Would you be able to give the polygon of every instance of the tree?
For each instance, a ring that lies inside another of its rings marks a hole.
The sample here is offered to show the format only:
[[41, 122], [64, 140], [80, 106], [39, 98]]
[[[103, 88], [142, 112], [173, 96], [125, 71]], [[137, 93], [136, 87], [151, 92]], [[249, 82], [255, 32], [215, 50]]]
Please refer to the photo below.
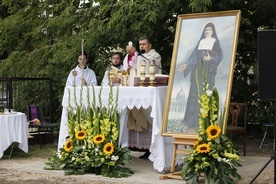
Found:
[[89, 54], [90, 66], [96, 73], [100, 84], [105, 69], [109, 62], [110, 52], [115, 49], [125, 49], [126, 44], [131, 41], [137, 46], [138, 38], [143, 35], [148, 35], [152, 40], [154, 47], [162, 56], [162, 61], [164, 69], [169, 72], [174, 40], [177, 19], [177, 15], [189, 13], [232, 10], [237, 9], [242, 10], [242, 14], [234, 80], [232, 95], [233, 99], [250, 102], [254, 101], [251, 94], [257, 91], [257, 53], [256, 44], [258, 27], [275, 28], [276, 19], [275, 12], [275, 0], [242, 1], [234, 0], [227, 1], [211, 0], [132, 0], [96, 0], [92, 1], [74, 0], [65, 0], [61, 2], [54, 0], [47, 1], [27, 0], [20, 0], [16, 1], [2, 0], [0, 8], [1, 19], [0, 24], [0, 57], [2, 61], [0, 65], [0, 76], [5, 77], [52, 77], [53, 81], [55, 116], [56, 121], [60, 118], [61, 107], [60, 103], [66, 79], [69, 72], [76, 64], [76, 55], [81, 49], [81, 42], [84, 38], [84, 49]]

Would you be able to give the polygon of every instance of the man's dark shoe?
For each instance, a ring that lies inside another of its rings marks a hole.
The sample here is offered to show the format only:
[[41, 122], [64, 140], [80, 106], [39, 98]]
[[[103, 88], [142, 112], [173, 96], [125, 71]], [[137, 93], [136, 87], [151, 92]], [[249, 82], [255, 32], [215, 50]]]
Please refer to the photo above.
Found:
[[148, 159], [148, 158], [150, 154], [149, 150], [148, 152], [147, 150], [143, 155], [138, 158], [143, 159]]

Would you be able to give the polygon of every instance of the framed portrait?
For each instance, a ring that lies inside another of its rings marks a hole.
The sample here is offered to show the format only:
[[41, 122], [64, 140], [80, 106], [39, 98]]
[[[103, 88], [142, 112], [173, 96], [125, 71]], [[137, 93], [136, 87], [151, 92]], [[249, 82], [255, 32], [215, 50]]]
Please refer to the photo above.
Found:
[[219, 105], [218, 116], [219, 124], [224, 130], [227, 122], [226, 114], [228, 113], [228, 107], [230, 99], [237, 43], [241, 12], [238, 10], [226, 11], [205, 13], [187, 14], [178, 15], [178, 17], [173, 50], [166, 101], [164, 109], [162, 133], [163, 136], [171, 136], [192, 137], [197, 138], [199, 125], [198, 118], [199, 111], [198, 92], [199, 87], [203, 87], [203, 70], [205, 70], [206, 77], [206, 81], [218, 90], [219, 96]]

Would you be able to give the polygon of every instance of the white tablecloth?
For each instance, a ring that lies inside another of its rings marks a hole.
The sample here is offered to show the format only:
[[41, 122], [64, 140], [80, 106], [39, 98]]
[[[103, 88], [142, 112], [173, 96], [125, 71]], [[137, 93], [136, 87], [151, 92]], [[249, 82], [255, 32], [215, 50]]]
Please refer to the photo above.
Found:
[[[170, 167], [171, 163], [173, 145], [171, 143], [173, 139], [170, 137], [165, 137], [161, 136], [163, 112], [166, 95], [167, 87], [163, 86], [164, 87], [119, 87], [118, 107], [122, 112], [121, 116], [120, 125], [120, 137], [119, 141], [123, 147], [127, 146], [128, 140], [128, 133], [126, 124], [127, 120], [127, 108], [131, 109], [134, 107], [147, 109], [150, 106], [152, 106], [151, 116], [153, 120], [151, 142], [150, 150], [151, 154], [149, 158], [153, 163], [153, 168], [161, 172], [166, 168]], [[65, 87], [64, 94], [62, 104], [63, 107], [61, 120], [59, 140], [58, 145], [58, 149], [63, 147], [63, 145], [66, 141], [66, 138], [68, 135], [67, 125], [68, 121], [68, 113], [67, 109], [70, 104], [73, 108], [75, 106], [75, 102], [79, 102], [81, 98], [82, 104], [86, 107], [88, 102], [87, 97], [88, 92], [92, 100], [93, 91], [92, 87], [83, 87], [85, 88], [77, 87]], [[102, 91], [101, 97], [103, 105], [107, 105], [109, 95], [110, 87], [104, 87]], [[101, 88], [100, 86], [94, 87], [96, 100], [96, 104], [98, 104], [98, 95]], [[116, 95], [117, 88], [115, 86], [113, 94]], [[75, 93], [76, 99], [73, 98]]]
[[18, 142], [19, 144], [19, 148], [25, 152], [26, 154], [28, 151], [28, 125], [26, 115], [23, 113], [16, 113], [18, 114], [0, 115], [0, 158], [2, 157], [5, 150], [14, 142]]

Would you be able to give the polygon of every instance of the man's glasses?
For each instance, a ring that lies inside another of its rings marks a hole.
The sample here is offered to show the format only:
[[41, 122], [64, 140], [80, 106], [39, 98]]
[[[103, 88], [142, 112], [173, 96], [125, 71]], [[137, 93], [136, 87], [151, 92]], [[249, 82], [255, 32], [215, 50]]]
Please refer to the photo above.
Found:
[[120, 58], [112, 58], [112, 60], [120, 60]]

